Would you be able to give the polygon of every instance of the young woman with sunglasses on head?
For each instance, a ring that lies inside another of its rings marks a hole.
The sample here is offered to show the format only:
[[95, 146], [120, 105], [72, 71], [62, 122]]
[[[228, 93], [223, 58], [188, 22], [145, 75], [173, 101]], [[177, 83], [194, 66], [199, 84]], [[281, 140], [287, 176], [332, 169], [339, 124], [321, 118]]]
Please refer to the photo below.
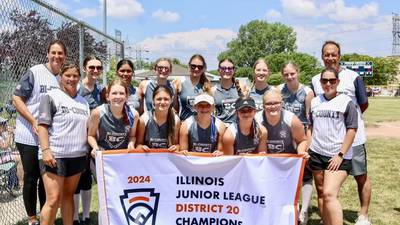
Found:
[[249, 94], [255, 101], [257, 109], [257, 113], [258, 112], [263, 110], [263, 96], [265, 92], [270, 90], [274, 88], [273, 86], [268, 85], [267, 81], [269, 76], [269, 67], [266, 60], [262, 58], [256, 61], [253, 66], [253, 84], [250, 90]]
[[38, 122], [39, 126], [38, 133], [40, 144], [39, 163], [46, 193], [46, 202], [41, 211], [41, 219], [40, 224], [47, 225], [53, 225], [59, 207], [61, 207], [61, 216], [64, 224], [73, 224], [74, 204], [73, 196], [77, 187], [81, 173], [85, 170], [88, 150], [87, 145], [87, 128], [90, 111], [87, 101], [81, 96], [78, 93], [77, 87], [80, 79], [80, 71], [79, 67], [71, 64], [65, 64], [61, 70], [60, 77], [60, 89], [55, 89], [48, 92], [40, 101]]
[[352, 155], [352, 145], [358, 126], [358, 116], [356, 107], [351, 98], [344, 94], [338, 93], [337, 88], [339, 83], [338, 72], [332, 68], [326, 68], [321, 73], [320, 82], [324, 93], [317, 96], [311, 101], [310, 124], [309, 128], [312, 132], [312, 139], [310, 149], [310, 158], [309, 165], [313, 173], [318, 196], [318, 203], [320, 214], [322, 217], [324, 224], [343, 224], [343, 214], [341, 205], [338, 199], [340, 188], [346, 179], [352, 167], [351, 163]]
[[36, 216], [37, 196], [39, 196], [40, 208], [42, 208], [45, 202], [45, 193], [43, 183], [40, 174], [38, 156], [38, 123], [40, 99], [50, 90], [59, 88], [59, 84], [57, 78], [65, 61], [67, 53], [64, 43], [59, 40], [54, 40], [49, 45], [47, 51], [47, 56], [48, 62], [44, 64], [35, 65], [25, 72], [18, 84], [12, 98], [13, 104], [18, 112], [16, 121], [15, 138], [16, 146], [20, 154], [24, 171], [23, 198], [29, 225], [40, 224]]
[[125, 81], [125, 82], [128, 86], [129, 90], [128, 94], [127, 105], [139, 112], [141, 114], [143, 111], [140, 106], [140, 98], [138, 94], [138, 89], [132, 85], [132, 80], [135, 74], [134, 71], [134, 66], [131, 60], [127, 59], [121, 59], [117, 64], [117, 68], [116, 66], [117, 72], [117, 76], [121, 79]]
[[235, 101], [241, 96], [243, 96], [243, 91], [238, 80], [235, 80], [235, 67], [233, 61], [230, 59], [221, 59], [218, 65], [219, 69], [218, 69], [221, 77], [218, 85], [212, 87], [211, 92], [213, 94], [215, 101], [215, 106], [216, 116], [222, 121], [227, 124], [234, 123], [236, 119]]
[[195, 97], [194, 101], [193, 106], [197, 114], [190, 117], [183, 122], [180, 128], [180, 147], [183, 153], [191, 152], [212, 153], [216, 156], [223, 155], [222, 148], [223, 150], [222, 141], [223, 135], [226, 128], [225, 124], [213, 115], [214, 107], [214, 101], [213, 97], [206, 93], [203, 93]]
[[[308, 120], [311, 102], [314, 97], [313, 91], [308, 87], [300, 83], [299, 79], [300, 73], [298, 65], [291, 61], [289, 61], [282, 66], [281, 73], [285, 83], [277, 87], [281, 92], [283, 99], [283, 108], [295, 114], [300, 120], [304, 126], [307, 137], [310, 142], [311, 134], [307, 129], [309, 121]], [[308, 208], [310, 204], [311, 200], [313, 187], [312, 182], [312, 173], [307, 164], [304, 170], [303, 178], [302, 193], [302, 206], [300, 211], [299, 216], [300, 225], [304, 225], [307, 224], [308, 218]]]
[[255, 101], [250, 97], [243, 96], [237, 99], [235, 103], [235, 107], [237, 115], [237, 123], [231, 123], [226, 130], [223, 137], [223, 149], [224, 155], [234, 155], [247, 154], [251, 153], [254, 154], [264, 152], [266, 151], [267, 131], [264, 127], [255, 120], [256, 108]]
[[150, 149], [167, 149], [170, 151], [179, 151], [179, 142], [178, 144], [180, 122], [179, 117], [175, 113], [175, 111], [172, 107], [173, 94], [170, 88], [161, 84], [154, 89], [152, 102], [154, 103], [154, 110], [146, 112], [140, 117], [138, 129], [137, 142], [137, 149], [146, 151]]
[[140, 83], [138, 89], [138, 95], [140, 99], [142, 108], [144, 113], [154, 110], [153, 97], [153, 93], [156, 87], [160, 85], [165, 86], [171, 90], [172, 96], [172, 104], [177, 110], [177, 97], [176, 92], [177, 88], [176, 84], [168, 80], [167, 79], [172, 71], [172, 63], [170, 59], [166, 58], [160, 58], [155, 61], [154, 69], [156, 76], [156, 80], [145, 80]]
[[189, 63], [189, 79], [185, 79], [183, 83], [177, 82], [177, 89], [179, 101], [179, 113], [181, 121], [183, 121], [189, 117], [197, 114], [193, 107], [193, 104], [195, 97], [204, 92], [209, 92], [211, 88], [211, 83], [206, 76], [205, 73], [207, 66], [203, 56], [199, 55], [200, 54], [195, 54], [190, 58]]

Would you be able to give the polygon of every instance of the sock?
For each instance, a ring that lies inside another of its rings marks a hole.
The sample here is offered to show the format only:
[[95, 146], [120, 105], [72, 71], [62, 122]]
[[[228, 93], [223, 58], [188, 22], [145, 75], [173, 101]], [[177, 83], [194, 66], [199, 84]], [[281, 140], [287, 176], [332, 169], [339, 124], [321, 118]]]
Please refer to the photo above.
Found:
[[302, 201], [301, 212], [307, 212], [311, 201], [313, 188], [312, 180], [309, 182], [307, 182], [303, 183], [301, 191], [302, 195]]
[[73, 220], [79, 220], [79, 200], [80, 194], [74, 194], [74, 213]]
[[81, 190], [82, 202], [83, 214], [83, 218], [90, 218], [90, 209], [92, 197], [92, 191], [91, 189], [89, 190]]

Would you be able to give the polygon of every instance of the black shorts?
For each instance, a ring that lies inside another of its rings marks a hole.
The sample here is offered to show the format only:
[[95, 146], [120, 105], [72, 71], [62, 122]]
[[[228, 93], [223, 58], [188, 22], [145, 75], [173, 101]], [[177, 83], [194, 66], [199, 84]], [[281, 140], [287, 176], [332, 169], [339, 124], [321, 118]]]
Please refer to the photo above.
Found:
[[309, 160], [304, 168], [303, 176], [303, 180], [301, 181], [305, 182], [309, 182], [312, 181], [313, 177], [311, 169], [309, 167]]
[[[308, 152], [310, 153], [309, 166], [312, 171], [321, 170], [327, 170], [327, 168], [329, 165], [329, 159], [330, 161], [331, 157], [324, 156], [315, 152], [311, 150]], [[352, 166], [351, 164], [351, 160], [345, 159], [344, 158], [341, 164], [338, 169], [339, 170], [344, 170], [349, 174], [351, 170]]]
[[86, 190], [91, 190], [92, 186], [92, 174], [90, 168], [90, 160], [87, 160], [86, 162], [86, 166], [85, 170], [81, 175], [77, 188], [75, 194], [79, 194], [81, 190], [88, 191]]
[[46, 172], [49, 172], [57, 175], [63, 177], [69, 177], [75, 175], [84, 171], [86, 166], [87, 156], [81, 156], [83, 157], [71, 158], [56, 158], [57, 165], [53, 168], [48, 166], [44, 164], [42, 158], [39, 162], [40, 171], [42, 175]]

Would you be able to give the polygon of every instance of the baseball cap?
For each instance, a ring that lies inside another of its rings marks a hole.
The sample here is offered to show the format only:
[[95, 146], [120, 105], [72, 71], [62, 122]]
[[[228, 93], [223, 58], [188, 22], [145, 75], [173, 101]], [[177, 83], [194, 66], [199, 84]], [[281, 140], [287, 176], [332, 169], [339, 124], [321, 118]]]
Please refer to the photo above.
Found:
[[194, 101], [194, 105], [195, 105], [201, 102], [205, 102], [211, 104], [209, 105], [214, 105], [214, 98], [211, 96], [207, 94], [201, 94], [197, 96], [196, 96]]
[[255, 109], [256, 109], [256, 107], [254, 99], [250, 97], [246, 98], [239, 98], [236, 100], [235, 107], [236, 110], [239, 110], [245, 107], [249, 107]]
[[6, 124], [7, 120], [5, 118], [1, 117], [0, 118], [0, 125]]

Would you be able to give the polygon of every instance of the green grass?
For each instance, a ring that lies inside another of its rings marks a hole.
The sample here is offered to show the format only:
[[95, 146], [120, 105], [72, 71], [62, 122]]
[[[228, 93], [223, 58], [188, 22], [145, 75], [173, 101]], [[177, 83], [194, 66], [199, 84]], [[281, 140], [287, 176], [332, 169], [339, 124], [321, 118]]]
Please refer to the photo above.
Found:
[[373, 97], [375, 98], [370, 97], [369, 100], [369, 107], [364, 114], [367, 127], [368, 126], [372, 126], [377, 123], [381, 122], [396, 121], [400, 121], [400, 98], [380, 97]]

